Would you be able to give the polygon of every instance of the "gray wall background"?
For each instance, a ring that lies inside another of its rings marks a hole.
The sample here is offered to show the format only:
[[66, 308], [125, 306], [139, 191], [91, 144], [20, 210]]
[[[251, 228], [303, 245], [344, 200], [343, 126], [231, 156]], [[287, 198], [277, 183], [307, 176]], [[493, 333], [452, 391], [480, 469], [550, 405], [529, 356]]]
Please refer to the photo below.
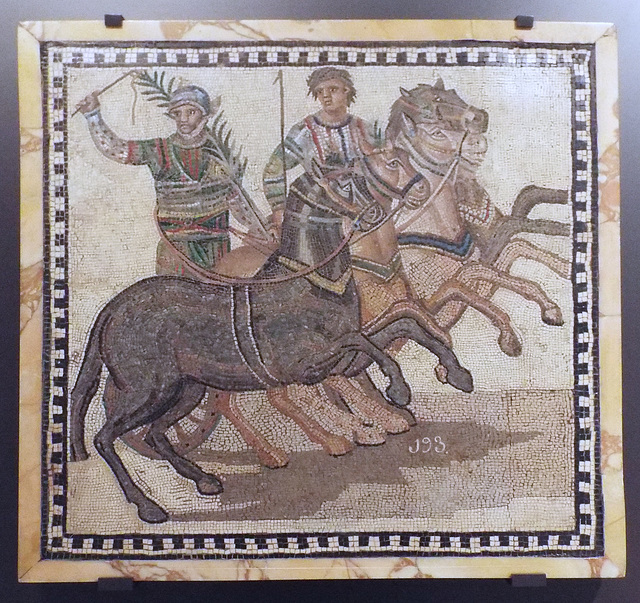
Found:
[[[138, 0], [134, 3], [88, 0], [76, 3], [53, 0], [4, 0], [0, 6], [0, 265], [4, 268], [0, 285], [0, 355], [1, 379], [0, 387], [2, 456], [0, 490], [0, 600], [10, 603], [44, 601], [186, 601], [193, 598], [235, 601], [423, 601], [534, 601], [611, 602], [640, 600], [640, 531], [638, 527], [640, 474], [635, 460], [640, 454], [640, 375], [636, 364], [640, 351], [640, 322], [634, 314], [640, 311], [640, 245], [635, 243], [635, 233], [640, 232], [640, 205], [637, 198], [640, 187], [640, 117], [637, 100], [640, 94], [640, 4], [635, 0], [529, 0], [447, 0], [372, 0], [352, 4], [339, 0], [199, 0]], [[625, 486], [627, 495], [628, 577], [619, 581], [555, 580], [543, 589], [513, 589], [506, 580], [321, 582], [243, 584], [221, 583], [189, 584], [137, 584], [131, 593], [98, 593], [95, 585], [18, 585], [16, 573], [17, 443], [19, 293], [18, 285], [19, 145], [16, 63], [16, 26], [21, 20], [100, 19], [106, 13], [120, 13], [131, 20], [158, 19], [341, 18], [510, 19], [521, 13], [546, 21], [594, 21], [615, 23], [619, 33], [621, 149], [622, 165], [622, 233]]]

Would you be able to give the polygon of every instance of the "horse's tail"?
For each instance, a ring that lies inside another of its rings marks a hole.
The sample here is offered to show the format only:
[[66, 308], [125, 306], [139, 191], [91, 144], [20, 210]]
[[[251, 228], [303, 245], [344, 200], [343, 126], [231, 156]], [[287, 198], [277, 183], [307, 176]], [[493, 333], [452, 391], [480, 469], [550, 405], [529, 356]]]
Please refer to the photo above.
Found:
[[70, 461], [79, 461], [88, 459], [88, 455], [84, 441], [84, 431], [85, 417], [89, 406], [99, 387], [103, 362], [100, 350], [100, 342], [101, 334], [107, 320], [107, 313], [103, 312], [98, 317], [91, 331], [80, 370], [77, 377], [75, 385], [71, 394], [70, 425]]

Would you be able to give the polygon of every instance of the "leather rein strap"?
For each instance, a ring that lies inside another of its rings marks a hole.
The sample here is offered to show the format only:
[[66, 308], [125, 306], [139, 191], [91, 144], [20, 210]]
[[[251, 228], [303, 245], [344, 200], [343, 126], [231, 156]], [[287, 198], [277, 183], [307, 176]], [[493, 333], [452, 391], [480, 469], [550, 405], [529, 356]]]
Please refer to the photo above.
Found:
[[[185, 254], [174, 246], [160, 227], [157, 214], [158, 207], [154, 208], [154, 220], [161, 239], [168, 244], [169, 251], [179, 259], [193, 275], [197, 276], [200, 281], [210, 284], [223, 285], [236, 285], [253, 286], [274, 284], [305, 277], [321, 268], [337, 257], [341, 251], [345, 248], [359, 229], [360, 220], [370, 208], [369, 206], [364, 208], [360, 214], [354, 221], [349, 230], [336, 249], [320, 262], [292, 274], [279, 276], [267, 279], [259, 279], [228, 276], [211, 270], [207, 270], [194, 262]], [[423, 178], [421, 174], [416, 174], [402, 190], [397, 190], [401, 195], [401, 200], [397, 207], [371, 229], [362, 233], [354, 240], [357, 242], [372, 232], [378, 229], [396, 215], [404, 205], [406, 196], [414, 185]], [[440, 185], [424, 204], [430, 203], [440, 191], [442, 187]], [[453, 171], [454, 165], [453, 161], [447, 176]], [[373, 172], [371, 166], [367, 165], [368, 169]]]
[[324, 266], [335, 258], [347, 245], [358, 228], [359, 218], [354, 222], [347, 234], [333, 252], [326, 257], [319, 263], [292, 274], [263, 279], [232, 277], [210, 270], [206, 269], [192, 261], [188, 256], [174, 246], [160, 227], [157, 217], [157, 207], [154, 211], [154, 218], [161, 240], [168, 244], [170, 252], [178, 258], [187, 268], [193, 274], [200, 280], [209, 284], [228, 285], [245, 285], [253, 286], [280, 283], [304, 277]]

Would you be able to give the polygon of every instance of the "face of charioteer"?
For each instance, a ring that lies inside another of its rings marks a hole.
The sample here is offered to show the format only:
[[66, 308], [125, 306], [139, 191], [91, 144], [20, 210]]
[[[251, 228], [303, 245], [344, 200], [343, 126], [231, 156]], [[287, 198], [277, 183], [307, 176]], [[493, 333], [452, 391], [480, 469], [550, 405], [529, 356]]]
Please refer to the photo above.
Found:
[[320, 115], [334, 122], [346, 117], [349, 103], [349, 90], [342, 80], [336, 78], [323, 81], [316, 86], [314, 90], [314, 95], [319, 101], [322, 107]]
[[187, 103], [171, 109], [168, 114], [176, 123], [177, 130], [179, 134], [187, 136], [196, 130], [201, 123], [205, 116], [203, 112], [198, 106]]

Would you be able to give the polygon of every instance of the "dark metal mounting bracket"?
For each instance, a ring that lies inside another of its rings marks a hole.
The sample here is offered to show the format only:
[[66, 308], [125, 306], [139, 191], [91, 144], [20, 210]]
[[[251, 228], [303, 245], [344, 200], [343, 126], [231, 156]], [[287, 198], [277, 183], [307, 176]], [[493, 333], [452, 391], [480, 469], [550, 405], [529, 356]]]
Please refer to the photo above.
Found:
[[123, 24], [124, 18], [122, 15], [112, 14], [105, 14], [104, 19], [105, 27], [110, 28], [121, 28]]
[[132, 591], [134, 582], [131, 578], [121, 577], [114, 578], [108, 577], [102, 577], [97, 580], [98, 592], [115, 591]]
[[516, 588], [527, 587], [547, 587], [547, 576], [543, 573], [538, 574], [512, 574], [510, 578], [511, 586]]
[[514, 18], [516, 29], [532, 29], [534, 25], [534, 17], [530, 16], [519, 15]]

